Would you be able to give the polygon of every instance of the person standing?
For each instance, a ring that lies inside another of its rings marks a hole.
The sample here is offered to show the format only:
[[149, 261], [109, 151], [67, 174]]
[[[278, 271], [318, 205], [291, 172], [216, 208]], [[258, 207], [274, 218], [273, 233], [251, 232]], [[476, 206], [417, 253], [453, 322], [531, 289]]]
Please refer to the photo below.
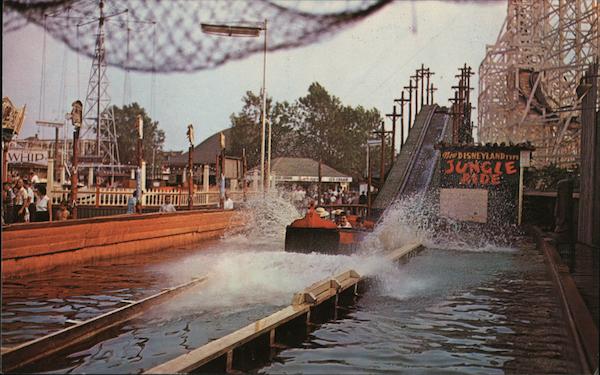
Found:
[[232, 199], [226, 194], [225, 195], [225, 199], [223, 209], [226, 210], [233, 210], [234, 208], [234, 203]]
[[365, 193], [365, 191], [362, 191], [359, 197], [358, 202], [361, 205], [366, 205], [368, 203], [368, 199]]
[[32, 169], [29, 174], [29, 181], [30, 181], [32, 185], [38, 184], [40, 182], [39, 178]]
[[129, 197], [127, 205], [127, 214], [132, 214], [136, 213], [137, 205], [138, 201], [137, 196], [137, 190], [134, 190], [132, 196]]
[[70, 215], [70, 213], [67, 208], [67, 201], [63, 199], [60, 204], [59, 209], [57, 213], [57, 220], [59, 221], [68, 220]]
[[28, 200], [27, 213], [26, 211], [25, 222], [35, 221], [35, 194], [30, 180], [24, 180], [24, 186], [27, 192]]
[[12, 188], [10, 182], [4, 182], [3, 186], [2, 205], [2, 216], [4, 224], [11, 224], [15, 221], [13, 219], [14, 209], [14, 205], [15, 195]]
[[165, 202], [160, 206], [159, 211], [161, 213], [169, 213], [176, 212], [176, 208], [174, 206], [171, 202], [171, 198], [168, 194], [165, 198]]
[[14, 212], [13, 219], [14, 217], [14, 222], [19, 223], [25, 222], [25, 216], [27, 208], [29, 201], [27, 190], [24, 188], [22, 179], [19, 178], [16, 183], [15, 188], [16, 191], [15, 196]]
[[35, 205], [36, 206], [35, 215], [35, 221], [37, 222], [52, 221], [52, 204], [50, 199], [47, 194], [45, 186], [39, 186], [38, 190], [38, 198]]

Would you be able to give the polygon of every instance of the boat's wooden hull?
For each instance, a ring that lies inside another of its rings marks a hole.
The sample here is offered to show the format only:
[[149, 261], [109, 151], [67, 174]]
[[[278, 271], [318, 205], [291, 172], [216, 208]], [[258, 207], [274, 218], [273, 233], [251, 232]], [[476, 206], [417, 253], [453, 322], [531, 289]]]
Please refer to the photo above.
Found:
[[286, 226], [285, 251], [291, 252], [308, 253], [315, 252], [329, 254], [351, 254], [356, 251], [359, 243], [366, 235], [368, 232], [359, 230], [330, 228], [301, 228]]

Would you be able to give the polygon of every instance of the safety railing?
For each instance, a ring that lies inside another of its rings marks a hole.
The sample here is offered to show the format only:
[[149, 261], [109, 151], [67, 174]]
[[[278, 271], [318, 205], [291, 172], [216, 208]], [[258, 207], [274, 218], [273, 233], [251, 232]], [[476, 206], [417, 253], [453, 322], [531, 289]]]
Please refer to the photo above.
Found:
[[[131, 188], [88, 188], [84, 187], [78, 189], [77, 200], [77, 206], [86, 206], [105, 207], [126, 206], [129, 199], [135, 190]], [[166, 197], [170, 197], [171, 203], [175, 206], [187, 206], [189, 201], [189, 193], [187, 189], [182, 189], [175, 188], [171, 189], [149, 189], [143, 192], [142, 197], [142, 206], [158, 207], [165, 203]], [[221, 194], [217, 191], [194, 191], [193, 198], [193, 206], [214, 206], [219, 204]], [[53, 189], [51, 195], [53, 205], [59, 205], [63, 200], [68, 201], [71, 190], [59, 189]], [[234, 202], [243, 202], [244, 196], [248, 197], [257, 193], [249, 190], [246, 194], [242, 191], [228, 191], [227, 194]]]

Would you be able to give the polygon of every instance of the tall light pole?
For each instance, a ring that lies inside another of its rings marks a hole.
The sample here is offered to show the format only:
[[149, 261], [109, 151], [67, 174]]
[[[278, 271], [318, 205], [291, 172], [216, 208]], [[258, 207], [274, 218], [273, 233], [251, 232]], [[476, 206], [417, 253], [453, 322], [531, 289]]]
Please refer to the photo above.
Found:
[[234, 37], [258, 37], [263, 30], [264, 34], [263, 73], [262, 90], [261, 133], [261, 158], [260, 167], [262, 184], [260, 186], [263, 191], [266, 183], [270, 182], [271, 141], [271, 125], [269, 122], [268, 153], [268, 158], [267, 173], [265, 176], [265, 141], [266, 107], [266, 67], [267, 45], [267, 20], [265, 19], [262, 26], [252, 26], [236, 24], [214, 24], [202, 23], [201, 28], [203, 32], [216, 35]]

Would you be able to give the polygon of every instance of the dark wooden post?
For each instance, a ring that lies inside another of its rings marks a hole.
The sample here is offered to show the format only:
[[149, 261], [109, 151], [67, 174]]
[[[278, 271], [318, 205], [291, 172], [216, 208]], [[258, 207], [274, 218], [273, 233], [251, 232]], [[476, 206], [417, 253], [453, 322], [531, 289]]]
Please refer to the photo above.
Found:
[[368, 164], [367, 168], [368, 178], [367, 199], [368, 197], [367, 216], [371, 215], [370, 214], [371, 210], [372, 195], [371, 193], [372, 179], [372, 164], [369, 144], [367, 144], [367, 154]]
[[459, 143], [459, 102], [458, 91], [455, 90], [454, 94], [454, 98], [450, 98], [449, 100], [452, 104], [451, 108], [452, 122], [452, 143]]
[[429, 90], [431, 95], [431, 104], [434, 104], [434, 92], [437, 91], [437, 88], [435, 88], [433, 83], [432, 82]]
[[219, 183], [219, 187], [220, 207], [224, 209], [224, 205], [225, 199], [224, 200], [225, 189], [225, 149], [221, 147], [220, 158], [220, 168]]
[[188, 209], [191, 211], [193, 208], [193, 196], [194, 192], [193, 175], [193, 153], [194, 147], [191, 143], [188, 150], [188, 197], [189, 195], [188, 202]]
[[[402, 91], [400, 99], [396, 99], [393, 101], [401, 103], [400, 104], [400, 132], [401, 144], [400, 142], [401, 147], [403, 146], [404, 142], [404, 104], [410, 101], [404, 97], [404, 91]], [[410, 106], [409, 108], [409, 114], [410, 112]]]
[[415, 119], [419, 111], [419, 105], [418, 94], [418, 90], [420, 79], [420, 77], [417, 70], [415, 75], [410, 77], [413, 78], [414, 78], [415, 82], [414, 91], [415, 89], [414, 103], [415, 115]]
[[426, 96], [427, 104], [433, 104], [433, 96], [430, 97], [430, 76], [434, 75], [435, 73], [430, 71], [430, 70], [431, 69], [427, 68], [424, 74], [425, 74], [426, 80], [426, 84], [425, 88], [426, 92]]
[[409, 131], [412, 126], [412, 90], [417, 86], [413, 86], [412, 83], [413, 83], [412, 78], [409, 82], [409, 86], [405, 86], [404, 89], [407, 89], [409, 94], [408, 101], [408, 129]]
[[382, 188], [385, 180], [384, 176], [385, 174], [385, 126], [384, 121], [381, 121], [381, 143], [380, 170], [380, 189]]
[[317, 208], [321, 203], [322, 191], [321, 187], [322, 175], [322, 161], [323, 160], [319, 159], [318, 166], [318, 197]]
[[71, 208], [71, 216], [73, 219], [77, 219], [77, 210], [78, 180], [78, 157], [79, 149], [78, 145], [79, 141], [79, 134], [80, 128], [76, 126], [74, 129], [73, 138], [73, 152], [72, 161], [71, 184], [70, 206]]
[[393, 107], [393, 112], [390, 114], [386, 114], [386, 116], [391, 118], [392, 120], [392, 139], [391, 143], [390, 162], [390, 167], [394, 164], [395, 156], [395, 146], [396, 124], [396, 119], [402, 116], [401, 112], [399, 113], [395, 110], [397, 109], [395, 105]]
[[3, 151], [2, 154], [2, 181], [3, 183], [8, 181], [8, 167], [7, 169], [8, 162], [7, 157], [8, 159], [8, 152], [9, 142], [5, 142], [3, 139], [2, 144]]
[[73, 155], [72, 162], [71, 185], [70, 206], [71, 204], [71, 217], [76, 220], [77, 218], [78, 175], [79, 133], [83, 118], [83, 103], [79, 100], [72, 103], [72, 109], [70, 116], [74, 128], [73, 139]]
[[58, 162], [59, 139], [59, 128], [55, 126], [55, 134], [54, 155], [54, 172], [55, 178], [56, 180], [56, 176], [59, 176], [60, 172], [60, 165]]
[[417, 70], [417, 76], [419, 76], [421, 81], [420, 91], [421, 107], [419, 108], [422, 108], [424, 104], [424, 91], [425, 75], [425, 71], [424, 64], [421, 64], [421, 68]]
[[246, 201], [247, 187], [246, 179], [247, 169], [246, 151], [243, 147], [242, 154], [242, 176], [243, 196], [243, 200]]

